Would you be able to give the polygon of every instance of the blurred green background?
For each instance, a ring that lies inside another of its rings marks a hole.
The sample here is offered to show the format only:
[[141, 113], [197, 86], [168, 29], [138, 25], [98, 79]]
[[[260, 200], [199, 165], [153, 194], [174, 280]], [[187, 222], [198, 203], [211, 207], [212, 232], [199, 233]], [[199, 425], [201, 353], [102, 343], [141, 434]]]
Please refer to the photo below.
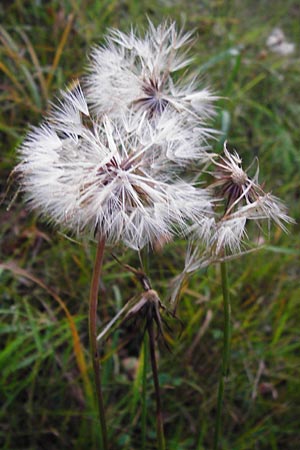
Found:
[[[288, 206], [290, 215], [299, 221], [300, 67], [300, 5], [297, 0], [277, 1], [217, 1], [126, 0], [122, 1], [72, 0], [64, 1], [16, 0], [0, 2], [0, 63], [1, 205], [0, 328], [1, 337], [0, 370], [0, 448], [12, 450], [97, 449], [98, 428], [97, 413], [92, 394], [92, 372], [88, 347], [87, 317], [89, 285], [95, 250], [92, 242], [73, 242], [49, 227], [28, 211], [17, 191], [16, 181], [9, 174], [17, 162], [16, 149], [23, 139], [30, 124], [38, 124], [52, 99], [69, 83], [85, 71], [90, 45], [102, 43], [107, 27], [117, 27], [126, 32], [132, 24], [143, 31], [147, 25], [147, 16], [156, 24], [168, 17], [196, 32], [193, 68], [201, 71], [203, 78], [221, 97], [214, 126], [222, 130], [231, 148], [236, 148], [247, 164], [257, 155], [260, 161], [260, 180], [264, 180], [266, 189], [283, 199]], [[296, 224], [287, 236], [273, 226], [263, 250], [229, 263], [233, 321], [231, 373], [226, 388], [221, 449], [226, 450], [295, 450], [300, 448], [300, 339], [299, 232]], [[219, 266], [215, 266], [194, 275], [184, 287], [178, 313], [184, 324], [182, 334], [173, 336], [171, 353], [161, 347], [159, 361], [162, 398], [168, 450], [203, 450], [212, 448], [217, 389], [221, 361], [223, 316]], [[112, 449], [139, 450], [141, 444], [140, 421], [140, 351], [141, 333], [132, 327], [118, 331], [106, 344], [103, 359], [104, 392]], [[105, 321], [116, 313], [127, 300], [139, 290], [131, 274], [123, 270], [112, 257], [109, 248], [106, 253], [101, 293], [103, 300], [99, 316]], [[168, 297], [170, 281], [183, 269], [186, 242], [177, 241], [150, 257], [149, 273], [154, 287], [165, 301]], [[147, 400], [147, 449], [155, 449], [155, 407], [150, 370]], [[283, 31], [288, 42], [295, 44], [294, 51], [284, 56], [265, 44], [275, 26]], [[137, 266], [137, 255], [123, 248], [113, 249], [124, 262]]]

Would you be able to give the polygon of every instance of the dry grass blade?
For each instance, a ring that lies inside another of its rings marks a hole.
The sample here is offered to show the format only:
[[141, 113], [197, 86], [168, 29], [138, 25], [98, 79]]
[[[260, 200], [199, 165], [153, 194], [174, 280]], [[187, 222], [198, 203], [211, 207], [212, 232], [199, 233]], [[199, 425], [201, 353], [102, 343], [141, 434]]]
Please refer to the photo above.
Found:
[[62, 53], [67, 41], [73, 22], [74, 18], [74, 14], [72, 12], [68, 17], [67, 24], [65, 29], [63, 33], [59, 44], [56, 51], [51, 69], [47, 79], [47, 80], [46, 84], [48, 91], [52, 82], [55, 71], [59, 63]]
[[18, 32], [24, 41], [26, 45], [32, 61], [36, 69], [38, 79], [39, 79], [41, 90], [46, 101], [48, 98], [48, 92], [47, 85], [39, 60], [32, 44], [30, 40], [26, 34], [21, 30], [18, 30]]

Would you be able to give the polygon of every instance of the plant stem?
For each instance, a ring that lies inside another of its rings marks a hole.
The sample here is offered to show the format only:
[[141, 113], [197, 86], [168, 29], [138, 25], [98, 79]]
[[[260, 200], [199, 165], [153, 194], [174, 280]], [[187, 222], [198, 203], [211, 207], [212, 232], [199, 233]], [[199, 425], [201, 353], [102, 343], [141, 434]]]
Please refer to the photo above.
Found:
[[229, 292], [228, 283], [228, 279], [227, 264], [225, 260], [221, 264], [222, 289], [223, 295], [224, 319], [223, 349], [222, 354], [222, 359], [221, 374], [219, 382], [218, 392], [217, 407], [217, 412], [215, 428], [214, 443], [214, 450], [217, 450], [219, 442], [219, 438], [221, 426], [221, 418], [223, 398], [225, 381], [229, 373], [230, 353], [231, 327], [231, 309]]
[[155, 339], [152, 319], [148, 325], [149, 342], [151, 363], [154, 383], [155, 392], [156, 400], [157, 436], [158, 450], [165, 450], [165, 443], [162, 414], [160, 392], [158, 374], [157, 364], [155, 352]]
[[105, 238], [100, 238], [98, 243], [91, 284], [89, 304], [89, 331], [90, 345], [93, 364], [94, 376], [98, 406], [102, 441], [101, 449], [108, 450], [107, 432], [105, 414], [101, 384], [100, 363], [100, 357], [97, 342], [97, 311], [99, 287], [99, 280], [102, 268], [105, 243]]
[[143, 341], [143, 363], [142, 386], [142, 392], [141, 405], [142, 409], [141, 418], [141, 429], [142, 445], [141, 450], [146, 450], [146, 429], [147, 409], [146, 405], [147, 389], [147, 371], [148, 353], [149, 355], [148, 348], [148, 335], [145, 333]]
[[[142, 407], [141, 416], [141, 450], [146, 450], [147, 436], [147, 375], [149, 352], [149, 339], [147, 333], [144, 333], [143, 344], [143, 365], [142, 382], [142, 386], [141, 409]], [[149, 249], [142, 249], [140, 252], [140, 260], [142, 268], [146, 274], [148, 274], [149, 268]]]

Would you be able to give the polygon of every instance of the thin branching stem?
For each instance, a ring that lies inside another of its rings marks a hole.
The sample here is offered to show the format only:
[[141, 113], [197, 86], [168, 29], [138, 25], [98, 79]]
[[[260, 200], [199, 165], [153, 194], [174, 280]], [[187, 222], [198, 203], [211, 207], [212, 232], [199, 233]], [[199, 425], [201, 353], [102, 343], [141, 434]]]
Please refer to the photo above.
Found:
[[224, 322], [223, 347], [221, 373], [219, 382], [217, 404], [217, 411], [215, 428], [214, 443], [214, 450], [218, 450], [220, 432], [221, 426], [221, 419], [223, 399], [225, 382], [227, 377], [229, 373], [230, 355], [231, 326], [231, 310], [228, 280], [227, 264], [225, 260], [221, 264], [222, 289], [223, 295]]
[[155, 338], [153, 326], [153, 322], [152, 319], [148, 325], [150, 355], [154, 384], [156, 400], [156, 408], [157, 430], [157, 436], [158, 450], [165, 450], [165, 442], [163, 422], [161, 403], [160, 391], [159, 384], [157, 363], [155, 351]]
[[101, 445], [101, 449], [108, 450], [108, 443], [105, 413], [102, 390], [101, 384], [100, 361], [100, 357], [97, 342], [97, 311], [99, 287], [99, 281], [103, 263], [103, 259], [105, 244], [105, 238], [100, 238], [98, 242], [93, 274], [91, 284], [89, 304], [89, 329], [90, 345], [93, 363], [94, 377], [99, 413], [102, 440]]
[[147, 419], [147, 406], [146, 402], [147, 398], [147, 377], [148, 359], [149, 355], [148, 346], [148, 335], [145, 333], [143, 341], [143, 362], [142, 385], [142, 392], [141, 405], [142, 409], [141, 418], [141, 431], [142, 445], [141, 450], [146, 450], [146, 441]]

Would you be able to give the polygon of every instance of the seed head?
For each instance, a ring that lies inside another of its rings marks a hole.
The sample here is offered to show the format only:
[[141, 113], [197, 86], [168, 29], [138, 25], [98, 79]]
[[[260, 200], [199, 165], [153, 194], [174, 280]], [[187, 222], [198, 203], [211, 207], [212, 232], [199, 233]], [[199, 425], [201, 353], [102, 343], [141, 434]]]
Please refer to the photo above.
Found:
[[224, 146], [224, 154], [213, 159], [215, 170], [213, 173], [215, 180], [211, 187], [219, 189], [219, 195], [227, 200], [226, 211], [231, 211], [236, 204], [247, 203], [251, 203], [263, 192], [261, 188], [257, 183], [258, 171], [253, 179], [250, 179], [246, 172], [242, 169], [242, 160], [236, 151], [230, 153], [227, 149], [225, 141]]
[[154, 245], [157, 240], [165, 241], [177, 234], [187, 233], [189, 222], [205, 220], [206, 215], [212, 212], [210, 197], [208, 192], [180, 179], [166, 155], [172, 149], [180, 148], [181, 143], [163, 138], [164, 129], [138, 134], [127, 130], [128, 121], [120, 119], [114, 122], [106, 116], [96, 120], [92, 118], [80, 86], [63, 94], [63, 98], [47, 120], [39, 127], [32, 129], [19, 151], [21, 160], [18, 170], [22, 187], [31, 206], [53, 222], [77, 234], [87, 233], [106, 237], [109, 242], [123, 241], [130, 247], [138, 249], [147, 244]]
[[[216, 180], [210, 186], [213, 191], [213, 196], [220, 199], [215, 203], [217, 215], [210, 218], [210, 225], [209, 230], [202, 225], [200, 228], [194, 227], [197, 235], [207, 243], [207, 250], [217, 255], [223, 255], [225, 248], [232, 254], [240, 252], [242, 244], [249, 237], [246, 228], [248, 221], [254, 221], [260, 229], [262, 221], [267, 221], [269, 229], [271, 221], [275, 222], [282, 230], [287, 231], [285, 223], [294, 223], [294, 220], [288, 216], [286, 207], [279, 199], [270, 193], [266, 193], [258, 182], [258, 168], [253, 179], [242, 169], [242, 161], [237, 152], [230, 153], [224, 143], [224, 154], [220, 156], [214, 155], [212, 158], [215, 168], [212, 173]], [[225, 208], [222, 210], [220, 203], [225, 200]]]
[[115, 117], [129, 108], [133, 108], [138, 115], [145, 113], [149, 119], [155, 119], [168, 109], [177, 115], [182, 114], [187, 118], [202, 124], [214, 114], [213, 102], [216, 98], [207, 87], [199, 90], [197, 77], [175, 81], [173, 75], [190, 64], [191, 60], [187, 55], [188, 46], [191, 42], [191, 33], [185, 33], [181, 30], [177, 32], [175, 23], [165, 22], [156, 28], [149, 20], [149, 27], [144, 37], [134, 33], [133, 28], [128, 35], [118, 30], [111, 30], [106, 39], [106, 45], [97, 47], [92, 51], [89, 69], [89, 74], [86, 78], [87, 94], [93, 110], [98, 114], [108, 114]]

